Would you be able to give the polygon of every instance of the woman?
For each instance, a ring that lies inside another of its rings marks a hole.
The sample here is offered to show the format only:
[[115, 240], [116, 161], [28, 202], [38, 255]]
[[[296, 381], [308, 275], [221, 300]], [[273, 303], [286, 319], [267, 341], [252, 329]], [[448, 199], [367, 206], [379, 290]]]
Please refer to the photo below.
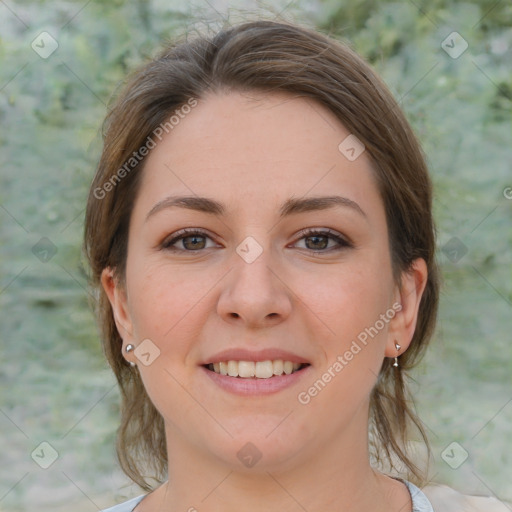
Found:
[[406, 372], [418, 362], [431, 336], [436, 320], [438, 289], [431, 184], [419, 144], [390, 92], [364, 61], [343, 44], [308, 29], [278, 22], [261, 21], [242, 24], [214, 36], [173, 45], [134, 74], [107, 117], [104, 148], [86, 207], [85, 247], [99, 295], [98, 312], [106, 353], [122, 391], [122, 418], [117, 447], [123, 471], [148, 493], [108, 511], [252, 511], [339, 510], [387, 512], [434, 510], [420, 488], [425, 483], [424, 468], [418, 468], [406, 450], [410, 424], [428, 441], [407, 400]]

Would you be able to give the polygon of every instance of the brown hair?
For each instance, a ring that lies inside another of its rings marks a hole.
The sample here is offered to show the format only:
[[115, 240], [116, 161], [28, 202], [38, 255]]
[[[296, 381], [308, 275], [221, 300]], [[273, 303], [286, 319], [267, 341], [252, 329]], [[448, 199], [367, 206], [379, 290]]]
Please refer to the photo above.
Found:
[[435, 233], [432, 215], [432, 187], [421, 148], [402, 112], [385, 85], [361, 58], [347, 46], [313, 30], [291, 24], [271, 21], [255, 21], [241, 24], [219, 32], [212, 37], [197, 36], [193, 40], [176, 42], [134, 73], [109, 112], [104, 124], [104, 148], [89, 194], [86, 215], [84, 247], [92, 269], [92, 283], [98, 290], [97, 310], [106, 356], [118, 380], [122, 394], [121, 423], [118, 433], [117, 451], [122, 468], [128, 476], [146, 490], [151, 490], [148, 473], [159, 482], [166, 478], [167, 455], [163, 420], [146, 393], [137, 370], [127, 364], [121, 353], [122, 341], [114, 322], [111, 306], [100, 284], [102, 270], [110, 266], [122, 283], [127, 255], [128, 226], [145, 159], [125, 165], [173, 112], [191, 100], [219, 90], [286, 92], [314, 100], [331, 110], [346, 128], [363, 142], [371, 159], [386, 212], [394, 276], [397, 282], [416, 258], [423, 258], [427, 264], [428, 279], [420, 305], [417, 325], [409, 348], [400, 358], [399, 368], [393, 368], [391, 359], [385, 358], [370, 400], [370, 431], [379, 448], [373, 456], [393, 469], [397, 462], [406, 468], [415, 482], [423, 482], [424, 475], [409, 457], [406, 449], [411, 423], [417, 427], [430, 453], [426, 436], [419, 420], [410, 405], [404, 376], [420, 359], [435, 327], [439, 290], [437, 266], [435, 260]]

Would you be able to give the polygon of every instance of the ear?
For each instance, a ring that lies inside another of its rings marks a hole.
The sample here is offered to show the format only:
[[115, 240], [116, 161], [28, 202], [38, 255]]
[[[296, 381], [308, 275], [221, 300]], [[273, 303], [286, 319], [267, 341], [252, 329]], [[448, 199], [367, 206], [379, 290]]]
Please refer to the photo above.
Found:
[[[410, 268], [402, 274], [400, 287], [397, 286], [395, 293], [395, 303], [401, 304], [401, 308], [389, 323], [388, 336], [385, 353], [386, 357], [395, 357], [400, 355], [406, 351], [410, 344], [416, 327], [420, 302], [427, 283], [428, 272], [426, 262], [421, 258], [414, 260]], [[395, 342], [402, 347], [397, 351], [395, 346]]]
[[101, 282], [112, 308], [115, 322], [119, 334], [123, 340], [123, 354], [127, 360], [129, 360], [124, 351], [126, 345], [134, 342], [133, 333], [133, 325], [129, 312], [126, 292], [124, 288], [115, 277], [113, 269], [107, 267], [102, 271]]

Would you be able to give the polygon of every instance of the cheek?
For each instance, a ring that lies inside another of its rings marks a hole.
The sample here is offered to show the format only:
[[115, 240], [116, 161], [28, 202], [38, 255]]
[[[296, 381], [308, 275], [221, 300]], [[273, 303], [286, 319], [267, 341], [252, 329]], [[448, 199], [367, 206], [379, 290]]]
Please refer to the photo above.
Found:
[[322, 390], [322, 398], [315, 401], [317, 407], [327, 406], [330, 400], [336, 401], [342, 396], [345, 407], [354, 408], [361, 399], [369, 394], [374, 384], [384, 357], [389, 321], [394, 315], [389, 314], [391, 306], [390, 300], [392, 289], [391, 270], [387, 271], [385, 262], [381, 264], [376, 257], [372, 263], [365, 258], [355, 259], [351, 263], [335, 272], [331, 269], [324, 279], [310, 277], [302, 280], [303, 299], [309, 309], [317, 315], [321, 322], [317, 322], [325, 335], [320, 337], [316, 331], [316, 343], [322, 347], [322, 363], [319, 369], [320, 381], [312, 393]]
[[319, 275], [310, 276], [302, 275], [300, 281], [301, 298], [324, 322], [336, 339], [356, 336], [364, 328], [374, 324], [380, 314], [384, 313], [391, 306], [389, 302], [392, 290], [390, 274], [386, 270], [385, 266], [371, 265], [363, 261], [334, 270], [328, 269], [323, 277]]
[[365, 407], [376, 381], [383, 360], [389, 319], [387, 323], [381, 320], [381, 316], [390, 310], [389, 292], [382, 280], [377, 278], [378, 273], [369, 272], [366, 266], [365, 271], [353, 269], [335, 276], [331, 274], [327, 285], [319, 283], [313, 279], [304, 281], [303, 290], [308, 290], [306, 304], [320, 319], [325, 335], [313, 334], [316, 344], [322, 348], [322, 360], [315, 373], [300, 391], [301, 395], [297, 396], [298, 401], [312, 417], [319, 417], [318, 424], [324, 420], [326, 411], [331, 411], [334, 427], [354, 416], [361, 406]]
[[216, 281], [204, 272], [187, 273], [164, 265], [151, 265], [146, 262], [143, 266], [139, 264], [140, 272], [135, 272], [137, 265], [132, 266], [132, 280], [128, 283], [130, 312], [132, 319], [134, 332], [138, 339], [148, 338], [154, 341], [163, 354], [172, 348], [174, 357], [178, 356], [186, 349], [188, 340], [198, 339], [201, 323], [197, 317], [202, 312], [201, 304]]

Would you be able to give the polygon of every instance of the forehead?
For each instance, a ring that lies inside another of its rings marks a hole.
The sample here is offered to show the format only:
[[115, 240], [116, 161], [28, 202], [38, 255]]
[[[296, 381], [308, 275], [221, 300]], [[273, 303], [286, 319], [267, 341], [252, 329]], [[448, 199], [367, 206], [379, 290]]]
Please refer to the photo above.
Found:
[[239, 213], [248, 210], [271, 208], [289, 197], [296, 197], [341, 194], [361, 204], [383, 210], [369, 159], [365, 152], [351, 162], [340, 150], [339, 145], [351, 134], [327, 108], [310, 99], [283, 94], [243, 93], [231, 92], [206, 96], [167, 133], [147, 157], [138, 201], [147, 211], [157, 202], [171, 194], [207, 196], [214, 197]]

